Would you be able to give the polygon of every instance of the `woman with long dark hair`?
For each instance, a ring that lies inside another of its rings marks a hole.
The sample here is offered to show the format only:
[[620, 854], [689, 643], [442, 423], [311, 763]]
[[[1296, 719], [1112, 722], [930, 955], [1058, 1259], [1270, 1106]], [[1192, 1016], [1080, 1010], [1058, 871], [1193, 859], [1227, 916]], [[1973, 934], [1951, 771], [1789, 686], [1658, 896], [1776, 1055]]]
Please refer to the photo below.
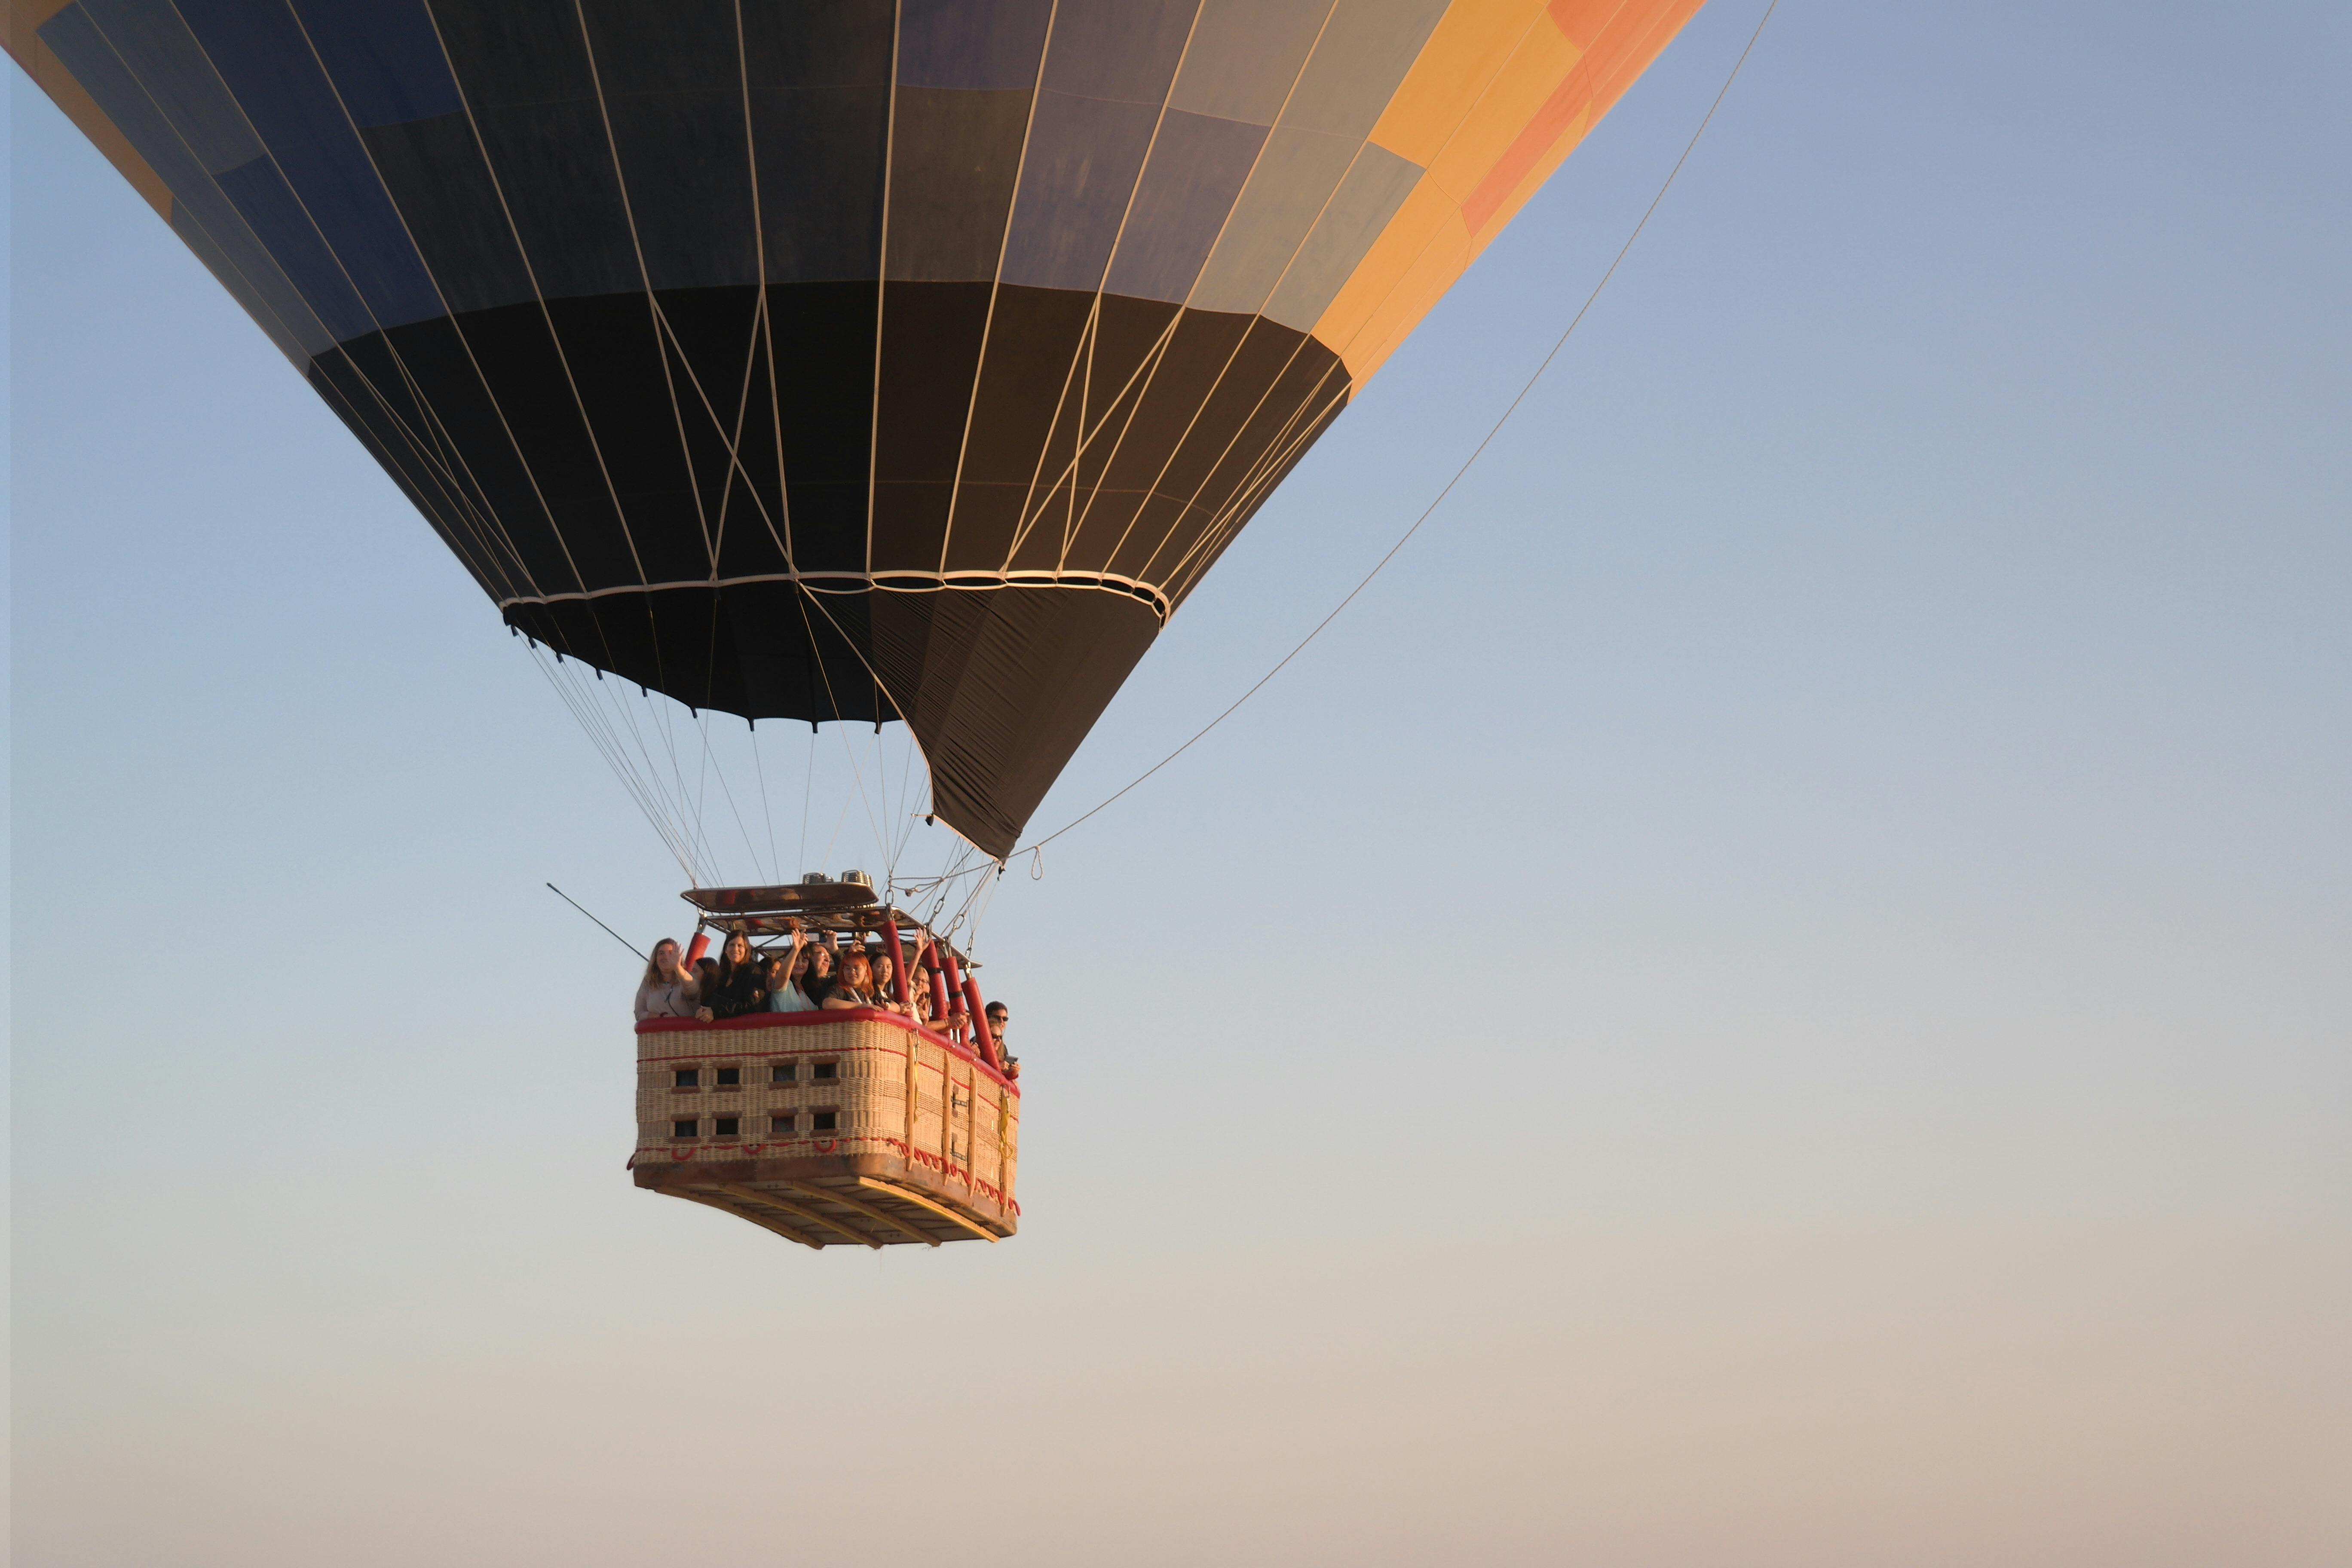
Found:
[[706, 991], [705, 1002], [717, 1018], [728, 1018], [764, 1010], [768, 1000], [762, 965], [753, 953], [747, 935], [740, 931], [729, 936], [719, 960], [715, 991]]

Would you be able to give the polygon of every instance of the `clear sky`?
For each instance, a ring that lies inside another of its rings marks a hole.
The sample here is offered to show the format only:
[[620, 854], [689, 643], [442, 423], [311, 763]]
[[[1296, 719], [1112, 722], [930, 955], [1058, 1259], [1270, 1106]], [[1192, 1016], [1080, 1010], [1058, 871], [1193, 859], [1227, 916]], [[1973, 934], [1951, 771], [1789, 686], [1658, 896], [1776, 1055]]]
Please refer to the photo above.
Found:
[[[1027, 1068], [1020, 1237], [1007, 1246], [816, 1253], [630, 1185], [633, 961], [541, 886], [553, 879], [638, 942], [685, 927], [678, 871], [471, 582], [259, 332], [42, 96], [9, 74], [15, 1561], [30, 1568], [779, 1562], [1686, 1565], [2341, 1568], [2352, 1551], [2352, 14], [2341, 5], [1786, 4], [1660, 213], [1557, 366], [1446, 509], [1307, 656], [1184, 760], [1002, 882], [981, 945]], [[1511, 395], [1638, 218], [1757, 21], [1759, 0], [1715, 0], [1338, 423], [1174, 623], [1038, 816], [1050, 829], [1133, 777], [1257, 677], [1386, 549]]]

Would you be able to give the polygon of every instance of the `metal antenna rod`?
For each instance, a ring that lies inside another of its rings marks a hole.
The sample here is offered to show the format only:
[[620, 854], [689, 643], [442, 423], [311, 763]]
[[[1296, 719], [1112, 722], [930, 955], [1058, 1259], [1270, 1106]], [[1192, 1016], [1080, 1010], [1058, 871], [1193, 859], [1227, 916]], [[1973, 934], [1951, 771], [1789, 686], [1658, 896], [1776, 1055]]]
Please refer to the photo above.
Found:
[[650, 962], [646, 954], [638, 951], [610, 927], [566, 895], [551, 881], [544, 884], [584, 916], [588, 918], [643, 961]]

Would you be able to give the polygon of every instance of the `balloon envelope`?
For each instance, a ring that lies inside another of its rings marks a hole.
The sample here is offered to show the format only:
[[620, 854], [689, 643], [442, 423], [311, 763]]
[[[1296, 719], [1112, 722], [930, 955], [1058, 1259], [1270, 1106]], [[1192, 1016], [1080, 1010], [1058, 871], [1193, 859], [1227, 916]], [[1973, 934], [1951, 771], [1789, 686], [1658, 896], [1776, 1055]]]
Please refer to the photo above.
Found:
[[693, 705], [756, 718], [906, 720], [925, 751], [939, 816], [1000, 858], [1167, 617], [1360, 384], [1696, 8], [1698, 0], [36, 0], [13, 6], [11, 51], [135, 184], [352, 428], [516, 627], [566, 654]]

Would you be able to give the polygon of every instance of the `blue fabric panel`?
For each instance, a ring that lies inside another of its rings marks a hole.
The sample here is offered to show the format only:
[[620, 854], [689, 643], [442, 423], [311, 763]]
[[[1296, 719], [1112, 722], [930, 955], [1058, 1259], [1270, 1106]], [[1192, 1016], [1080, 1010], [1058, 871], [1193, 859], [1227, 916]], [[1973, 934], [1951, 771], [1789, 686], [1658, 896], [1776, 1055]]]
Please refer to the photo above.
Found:
[[88, 0], [62, 15], [84, 10], [205, 173], [215, 174], [245, 163], [264, 151], [249, 122], [168, 0]]
[[343, 342], [373, 331], [378, 326], [274, 163], [264, 157], [218, 176], [218, 184], [250, 229], [336, 341]]
[[1159, 117], [1158, 104], [1120, 102], [1051, 91], [1040, 93], [1022, 163], [1022, 178], [1002, 268], [1003, 282], [1093, 291], [1098, 288]]
[[402, 123], [459, 112], [464, 105], [423, 0], [290, 0], [354, 124], [362, 129]]
[[[247, 224], [193, 155], [184, 140], [80, 5], [61, 11], [41, 28], [38, 35], [173, 193], [172, 225], [283, 351], [300, 360], [330, 349], [335, 339], [256, 239]], [[209, 124], [220, 126], [217, 106], [197, 97], [212, 111]], [[201, 246], [190, 235], [208, 237]]]
[[[179, 9], [272, 155], [303, 209], [366, 304], [373, 326], [395, 326], [444, 314], [443, 303], [400, 219], [290, 9], [251, 5], [248, 0], [178, 0]], [[234, 173], [241, 181], [230, 193], [244, 211], [249, 200], [268, 206], [261, 181], [244, 175], [250, 164]], [[257, 223], [257, 232], [276, 255], [280, 235]], [[309, 295], [304, 265], [289, 264], [285, 269]]]
[[974, 89], [1031, 89], [1036, 85], [1051, 0], [902, 0], [899, 15], [897, 78], [900, 85]]
[[1245, 182], [1267, 133], [1266, 127], [1171, 109], [1162, 120], [1105, 286], [1109, 293], [1180, 302], [1188, 297]]
[[311, 359], [332, 349], [336, 341], [260, 245], [227, 198], [208, 182], [201, 201], [182, 200], [175, 195], [171, 220], [173, 230], [198, 256], [280, 350], [306, 371]]
[[1199, 0], [1058, 0], [1039, 85], [1044, 89], [1158, 105], [1165, 100], [1199, 5]]

